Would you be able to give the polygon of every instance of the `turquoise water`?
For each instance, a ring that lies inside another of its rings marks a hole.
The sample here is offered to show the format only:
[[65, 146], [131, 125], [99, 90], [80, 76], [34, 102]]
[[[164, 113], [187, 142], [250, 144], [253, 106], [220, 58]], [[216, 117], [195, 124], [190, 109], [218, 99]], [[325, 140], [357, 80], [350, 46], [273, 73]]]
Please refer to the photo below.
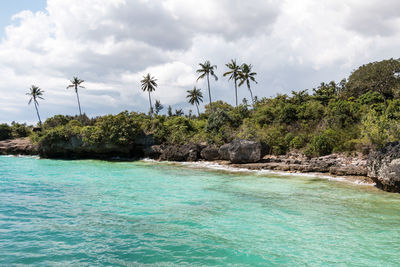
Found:
[[310, 177], [280, 176], [215, 172], [165, 164], [144, 162], [59, 161], [30, 158], [0, 157], [0, 265], [73, 266], [135, 266], [139, 265], [180, 266], [228, 265], [233, 266], [399, 266], [400, 254], [400, 195], [381, 192], [370, 186], [361, 186]]

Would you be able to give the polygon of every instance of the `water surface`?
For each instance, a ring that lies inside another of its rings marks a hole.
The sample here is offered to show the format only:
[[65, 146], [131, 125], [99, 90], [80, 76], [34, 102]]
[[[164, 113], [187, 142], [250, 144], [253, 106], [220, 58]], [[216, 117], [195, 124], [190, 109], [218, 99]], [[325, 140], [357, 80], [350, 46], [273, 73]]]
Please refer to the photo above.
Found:
[[63, 161], [10, 157], [0, 157], [0, 266], [21, 265], [52, 266], [78, 265], [123, 266], [151, 265], [166, 266], [184, 265], [199, 266], [209, 265], [266, 266], [398, 266], [400, 257], [400, 195], [380, 191], [370, 186], [362, 186], [311, 177], [260, 175], [253, 173], [229, 173], [210, 171], [166, 164], [146, 162]]

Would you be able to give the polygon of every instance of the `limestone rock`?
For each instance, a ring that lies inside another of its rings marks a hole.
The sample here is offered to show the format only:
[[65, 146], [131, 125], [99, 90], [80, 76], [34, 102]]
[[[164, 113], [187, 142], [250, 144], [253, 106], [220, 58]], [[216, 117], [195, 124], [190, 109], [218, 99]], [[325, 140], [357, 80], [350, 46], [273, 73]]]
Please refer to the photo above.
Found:
[[389, 143], [382, 149], [371, 153], [368, 159], [368, 176], [374, 180], [379, 188], [389, 192], [400, 192], [400, 143], [398, 140], [397, 142]]

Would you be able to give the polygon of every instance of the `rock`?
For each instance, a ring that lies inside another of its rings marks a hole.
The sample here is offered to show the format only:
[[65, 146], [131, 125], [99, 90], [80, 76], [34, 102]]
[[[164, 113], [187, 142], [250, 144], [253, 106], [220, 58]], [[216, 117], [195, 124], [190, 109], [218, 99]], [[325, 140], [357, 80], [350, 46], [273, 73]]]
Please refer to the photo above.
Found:
[[229, 162], [230, 158], [229, 149], [231, 144], [225, 144], [220, 147], [218, 153], [219, 151], [219, 155], [220, 159], [224, 160], [228, 160]]
[[160, 160], [175, 161], [197, 161], [200, 157], [200, 152], [201, 150], [199, 145], [195, 144], [186, 144], [184, 145], [169, 145], [164, 148], [162, 153], [160, 156]]
[[200, 154], [203, 159], [208, 161], [212, 161], [220, 159], [220, 157], [219, 150], [217, 146], [207, 146], [201, 150], [201, 154]]
[[19, 138], [15, 139], [12, 139], [8, 140], [0, 141], [0, 154], [5, 155], [11, 154], [14, 155], [34, 155], [38, 154], [38, 151], [37, 146], [32, 143], [29, 138]]
[[259, 161], [261, 158], [261, 144], [258, 142], [246, 140], [237, 139], [232, 142], [230, 148], [229, 147], [230, 161], [233, 163], [250, 163]]
[[150, 146], [146, 146], [143, 150], [144, 157], [152, 159], [159, 159], [161, 155], [163, 152], [163, 147], [160, 145], [154, 145]]
[[155, 145], [156, 143], [154, 139], [153, 135], [147, 135], [143, 133], [136, 138], [134, 142], [136, 146], [149, 147]]
[[84, 143], [80, 136], [73, 136], [65, 140], [54, 141], [52, 142], [42, 140], [39, 145], [39, 155], [44, 158], [60, 158], [77, 159], [82, 158], [101, 159], [124, 158], [138, 158], [141, 156], [133, 144], [123, 145], [112, 144], [106, 143], [94, 144]]
[[261, 144], [258, 142], [246, 140], [238, 139], [230, 143], [224, 145], [220, 147], [219, 152], [221, 159], [228, 160], [232, 163], [236, 164], [237, 163], [249, 163], [258, 162], [261, 158]]
[[398, 140], [397, 142], [389, 143], [382, 149], [377, 151], [372, 152], [369, 156], [368, 161], [368, 175], [377, 185], [377, 187], [389, 192], [400, 192], [400, 143]]

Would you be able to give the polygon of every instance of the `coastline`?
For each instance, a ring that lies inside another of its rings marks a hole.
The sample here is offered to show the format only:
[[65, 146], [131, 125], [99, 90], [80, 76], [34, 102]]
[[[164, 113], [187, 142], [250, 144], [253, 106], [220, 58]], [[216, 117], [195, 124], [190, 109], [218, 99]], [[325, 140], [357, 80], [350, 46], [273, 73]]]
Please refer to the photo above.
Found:
[[312, 177], [336, 181], [349, 183], [357, 185], [370, 186], [376, 186], [376, 183], [370, 178], [366, 176], [343, 176], [333, 175], [328, 173], [318, 172], [293, 172], [280, 170], [258, 169], [251, 168], [246, 164], [231, 164], [227, 161], [207, 161], [187, 162], [167, 161], [153, 160], [155, 159], [146, 158], [141, 160], [142, 162], [157, 163], [172, 165], [181, 166], [192, 168], [226, 172], [231, 173], [250, 173], [262, 175], [287, 176], [301, 176]]

